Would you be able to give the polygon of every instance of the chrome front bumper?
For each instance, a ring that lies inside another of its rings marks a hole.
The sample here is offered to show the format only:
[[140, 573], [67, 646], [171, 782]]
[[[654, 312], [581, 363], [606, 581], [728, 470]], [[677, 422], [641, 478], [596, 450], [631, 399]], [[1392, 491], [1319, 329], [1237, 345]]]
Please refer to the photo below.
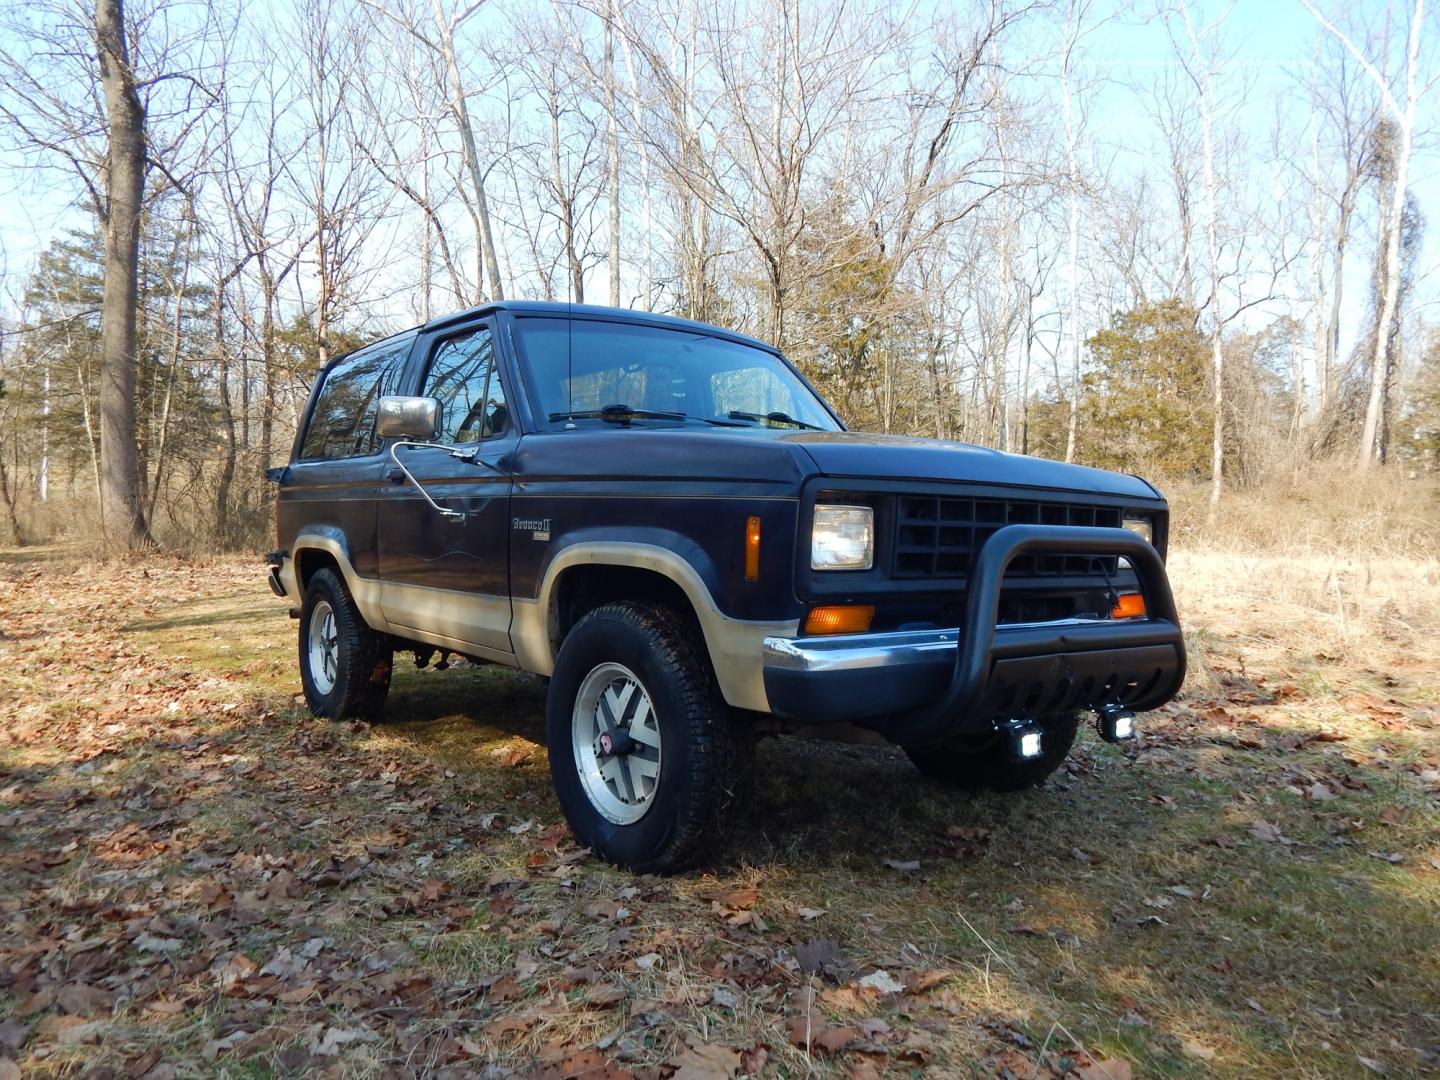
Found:
[[[997, 724], [1103, 706], [1151, 709], [1174, 697], [1184, 679], [1185, 661], [1183, 639], [1161, 560], [1151, 545], [1126, 530], [1013, 525], [997, 531], [979, 555], [962, 627], [814, 638], [767, 637], [763, 644], [764, 681], [771, 712], [783, 718], [814, 722], [840, 720], [861, 723], [906, 743], [935, 743], [957, 734], [988, 731]], [[997, 625], [1000, 583], [1011, 559], [1035, 549], [1123, 555], [1135, 566], [1147, 604], [1147, 618], [1082, 620]]]
[[952, 663], [958, 640], [958, 630], [923, 630], [794, 639], [775, 637], [765, 637], [763, 644], [764, 663], [767, 668], [808, 673], [823, 673], [901, 668], [935, 661]]
[[767, 637], [763, 643], [764, 683], [771, 712], [783, 718], [805, 721], [865, 720], [920, 706], [942, 693], [955, 666], [958, 630], [911, 631], [804, 638]]
[[[815, 673], [880, 669], [934, 663], [939, 657], [952, 664], [960, 633], [958, 628], [843, 635], [795, 639], [769, 636], [763, 642], [764, 665], [769, 668]], [[1004, 624], [997, 628], [997, 633], [1010, 634], [1019, 631], [1063, 631], [1068, 628], [1095, 625], [1116, 625], [1108, 620], [1082, 619], [1066, 619], [1046, 622]]]

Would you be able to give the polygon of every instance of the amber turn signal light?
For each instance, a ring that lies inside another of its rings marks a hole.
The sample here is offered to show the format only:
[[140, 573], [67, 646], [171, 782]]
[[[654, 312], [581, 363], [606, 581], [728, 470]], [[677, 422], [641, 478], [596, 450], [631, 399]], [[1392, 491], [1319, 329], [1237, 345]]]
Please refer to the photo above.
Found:
[[804, 629], [807, 634], [817, 635], [864, 632], [868, 630], [874, 614], [874, 607], [870, 605], [834, 605], [813, 608], [806, 618]]
[[1112, 611], [1112, 619], [1143, 618], [1146, 614], [1146, 605], [1143, 597], [1140, 593], [1120, 594]]
[[760, 518], [756, 516], [748, 516], [746, 524], [744, 571], [746, 581], [758, 581], [759, 573], [760, 534]]

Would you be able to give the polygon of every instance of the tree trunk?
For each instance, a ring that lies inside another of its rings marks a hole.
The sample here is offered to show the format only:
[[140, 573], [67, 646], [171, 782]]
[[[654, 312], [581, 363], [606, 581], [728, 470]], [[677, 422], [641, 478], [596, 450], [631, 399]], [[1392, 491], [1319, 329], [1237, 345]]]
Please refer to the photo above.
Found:
[[493, 238], [484, 182], [455, 51], [453, 27], [445, 15], [440, 0], [434, 0], [434, 12], [439, 47], [446, 65], [451, 91], [451, 109], [455, 117], [461, 140], [463, 157], [472, 186], [478, 227], [477, 245], [482, 249], [490, 300], [498, 301], [505, 298]]
[[271, 463], [276, 405], [276, 377], [275, 366], [277, 362], [274, 329], [275, 286], [267, 270], [261, 269], [262, 308], [260, 345], [263, 370], [263, 395], [261, 411], [259, 454], [261, 471], [268, 469]]
[[1350, 224], [1354, 203], [1354, 193], [1353, 189], [1343, 192], [1336, 226], [1332, 259], [1332, 287], [1330, 312], [1328, 317], [1320, 395], [1324, 405], [1328, 405], [1334, 396], [1335, 390], [1334, 382], [1339, 342], [1343, 287], [1343, 268]]
[[228, 506], [230, 490], [236, 468], [237, 452], [236, 422], [231, 402], [229, 382], [229, 359], [223, 343], [223, 283], [217, 283], [215, 294], [215, 336], [219, 357], [219, 396], [225, 448], [225, 456], [216, 491], [215, 514], [215, 536], [222, 544], [226, 541], [229, 528]]
[[1212, 472], [1209, 502], [1209, 515], [1212, 523], [1217, 513], [1222, 491], [1223, 477], [1224, 383], [1223, 375], [1224, 363], [1222, 340], [1222, 324], [1219, 311], [1220, 297], [1218, 230], [1218, 185], [1214, 168], [1212, 84], [1207, 74], [1201, 111], [1207, 215], [1206, 224], [1208, 255], [1211, 282], [1212, 328], [1211, 341], [1212, 353], [1213, 403], [1212, 447], [1211, 462]]
[[558, 88], [552, 79], [547, 88], [551, 136], [551, 181], [561, 228], [561, 235], [569, 281], [568, 298], [573, 303], [585, 303], [583, 266], [576, 247], [574, 202], [562, 168], [560, 119], [561, 107], [558, 98]]
[[37, 486], [38, 499], [42, 504], [48, 500], [50, 454], [49, 449], [49, 419], [51, 411], [51, 381], [50, 362], [47, 354], [44, 365], [40, 441], [40, 459]]
[[1211, 480], [1207, 520], [1213, 525], [1217, 518], [1223, 483], [1224, 447], [1224, 358], [1222, 332], [1218, 228], [1218, 180], [1215, 167], [1214, 126], [1215, 113], [1214, 74], [1215, 64], [1213, 58], [1206, 58], [1203, 73], [1197, 70], [1201, 57], [1201, 46], [1186, 3], [1179, 6], [1191, 48], [1191, 59], [1182, 63], [1197, 92], [1202, 141], [1202, 171], [1205, 199], [1205, 223], [1210, 290], [1208, 304], [1211, 316], [1212, 390], [1213, 421], [1212, 425]]
[[153, 520], [157, 503], [164, 479], [173, 399], [181, 363], [184, 295], [188, 284], [195, 220], [187, 213], [187, 235], [184, 243], [181, 275], [177, 281], [172, 283], [172, 293], [175, 307], [171, 328], [168, 371], [157, 422], [151, 424], [158, 433], [154, 437], [154, 468], [146, 511], [148, 517]]
[[[315, 246], [317, 270], [317, 296], [315, 321], [318, 364], [322, 369], [330, 360], [329, 319], [333, 293], [331, 273], [331, 260], [327, 244], [328, 222], [331, 216], [328, 211], [326, 191], [327, 177], [329, 124], [319, 124], [316, 129], [316, 154], [314, 208], [315, 214]], [[221, 339], [217, 329], [217, 347]]]
[[1078, 284], [1080, 198], [1075, 127], [1072, 111], [1072, 96], [1070, 83], [1071, 55], [1078, 34], [1077, 13], [1073, 4], [1070, 11], [1069, 36], [1061, 67], [1062, 107], [1066, 139], [1068, 203], [1067, 210], [1068, 244], [1068, 317], [1067, 340], [1070, 356], [1070, 398], [1064, 461], [1071, 462], [1075, 460], [1077, 445], [1080, 385], [1080, 358]]
[[1387, 406], [1386, 398], [1390, 387], [1395, 344], [1398, 340], [1397, 314], [1402, 270], [1400, 252], [1414, 118], [1415, 44], [1418, 40], [1419, 6], [1417, 2], [1416, 27], [1412, 29], [1412, 45], [1410, 75], [1411, 93], [1406, 116], [1401, 119], [1400, 142], [1390, 208], [1386, 224], [1383, 303], [1376, 329], [1370, 388], [1360, 446], [1359, 465], [1363, 471], [1373, 462], [1384, 463], [1388, 449], [1388, 433], [1382, 422]]
[[1034, 313], [1033, 308], [1034, 292], [1027, 283], [1026, 292], [1024, 334], [1019, 393], [1020, 393], [1020, 454], [1029, 454], [1029, 392], [1032, 348], [1034, 336]]
[[612, 0], [607, 5], [604, 36], [604, 74], [607, 120], [609, 208], [609, 302], [612, 307], [620, 307], [620, 161], [615, 82], [614, 37], [614, 4]]
[[1014, 290], [1012, 197], [1010, 191], [1009, 149], [1007, 142], [1008, 126], [1002, 85], [1000, 106], [996, 111], [996, 140], [1000, 163], [999, 223], [1001, 231], [999, 249], [1000, 304], [998, 314], [998, 331], [991, 349], [992, 371], [990, 381], [991, 402], [989, 406], [991, 434], [991, 444], [1002, 450], [1009, 451], [1009, 420], [1007, 394], [1008, 358], [1014, 319], [1013, 294]]
[[0, 499], [4, 502], [16, 546], [26, 546], [27, 538], [22, 529], [17, 510], [17, 491], [12, 487], [3, 458], [0, 456]]
[[[100, 457], [100, 439], [96, 428], [90, 396], [86, 389], [88, 373], [88, 364], [79, 366], [76, 373], [80, 392], [83, 425], [86, 435], [86, 444], [89, 454], [92, 476], [96, 491], [103, 491]], [[74, 487], [72, 479], [71, 490], [72, 495]]]
[[432, 223], [430, 209], [429, 159], [428, 154], [428, 126], [421, 125], [419, 157], [422, 230], [421, 261], [421, 321], [426, 324], [431, 320], [432, 262]]
[[1400, 247], [1417, 104], [1419, 96], [1418, 76], [1421, 28], [1424, 16], [1424, 0], [1415, 0], [1411, 17], [1407, 48], [1406, 95], [1403, 109], [1392, 93], [1386, 76], [1362, 54], [1355, 44], [1322, 15], [1310, 0], [1300, 1], [1326, 30], [1331, 33], [1356, 60], [1375, 85], [1398, 126], [1400, 138], [1391, 208], [1385, 227], [1385, 276], [1383, 286], [1383, 301], [1376, 327], [1370, 391], [1358, 455], [1358, 466], [1363, 472], [1378, 457], [1383, 461], [1386, 448], [1378, 439], [1390, 381], [1389, 372], [1392, 361], [1392, 332], [1398, 308], [1401, 276]]
[[624, 52], [629, 89], [632, 120], [635, 127], [640, 162], [642, 197], [642, 227], [644, 246], [643, 268], [644, 282], [642, 305], [645, 310], [650, 310], [654, 301], [654, 250], [653, 201], [648, 143], [643, 131], [643, 120], [632, 49], [627, 34], [622, 33], [620, 37], [621, 46]]
[[135, 392], [139, 228], [145, 176], [145, 118], [129, 59], [122, 0], [96, 0], [96, 41], [108, 128], [107, 165], [105, 172], [105, 270], [101, 317], [100, 467], [102, 524], [108, 543], [134, 548], [144, 547], [150, 539], [143, 511], [143, 496], [136, 439]]

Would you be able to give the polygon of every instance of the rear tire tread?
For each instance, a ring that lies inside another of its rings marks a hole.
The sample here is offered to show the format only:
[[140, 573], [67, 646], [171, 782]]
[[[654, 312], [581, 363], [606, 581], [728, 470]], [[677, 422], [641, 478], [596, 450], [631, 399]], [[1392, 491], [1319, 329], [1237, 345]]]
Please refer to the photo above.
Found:
[[[328, 719], [361, 719], [374, 722], [382, 719], [393, 667], [393, 646], [388, 635], [377, 633], [368, 626], [339, 574], [329, 567], [316, 571], [307, 585], [299, 623], [299, 646], [303, 688], [307, 704], [315, 716]], [[334, 612], [339, 649], [337, 681], [329, 694], [321, 695], [310, 678], [308, 640], [311, 609], [320, 598], [328, 601]]]

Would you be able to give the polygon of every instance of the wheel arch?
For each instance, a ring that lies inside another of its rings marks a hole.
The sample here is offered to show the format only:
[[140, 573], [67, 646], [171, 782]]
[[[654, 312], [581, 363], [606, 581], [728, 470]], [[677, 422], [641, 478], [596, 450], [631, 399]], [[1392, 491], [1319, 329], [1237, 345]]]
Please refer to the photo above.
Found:
[[281, 571], [281, 580], [287, 594], [297, 606], [302, 603], [307, 585], [318, 570], [328, 567], [337, 571], [367, 624], [375, 630], [389, 630], [379, 604], [379, 582], [359, 576], [354, 569], [346, 536], [337, 526], [313, 525], [300, 530], [290, 548], [290, 557]]
[[547, 562], [535, 600], [515, 599], [511, 637], [521, 668], [548, 676], [565, 634], [584, 611], [601, 603], [632, 599], [663, 603], [676, 608], [698, 628], [725, 701], [736, 707], [765, 712], [770, 711], [764, 690], [760, 643], [767, 634], [795, 634], [796, 623], [755, 622], [733, 619], [721, 612], [705, 576], [714, 577], [716, 570], [702, 551], [695, 560], [699, 567], [680, 552], [695, 545], [677, 537], [671, 545], [630, 540], [581, 539], [558, 550]]

